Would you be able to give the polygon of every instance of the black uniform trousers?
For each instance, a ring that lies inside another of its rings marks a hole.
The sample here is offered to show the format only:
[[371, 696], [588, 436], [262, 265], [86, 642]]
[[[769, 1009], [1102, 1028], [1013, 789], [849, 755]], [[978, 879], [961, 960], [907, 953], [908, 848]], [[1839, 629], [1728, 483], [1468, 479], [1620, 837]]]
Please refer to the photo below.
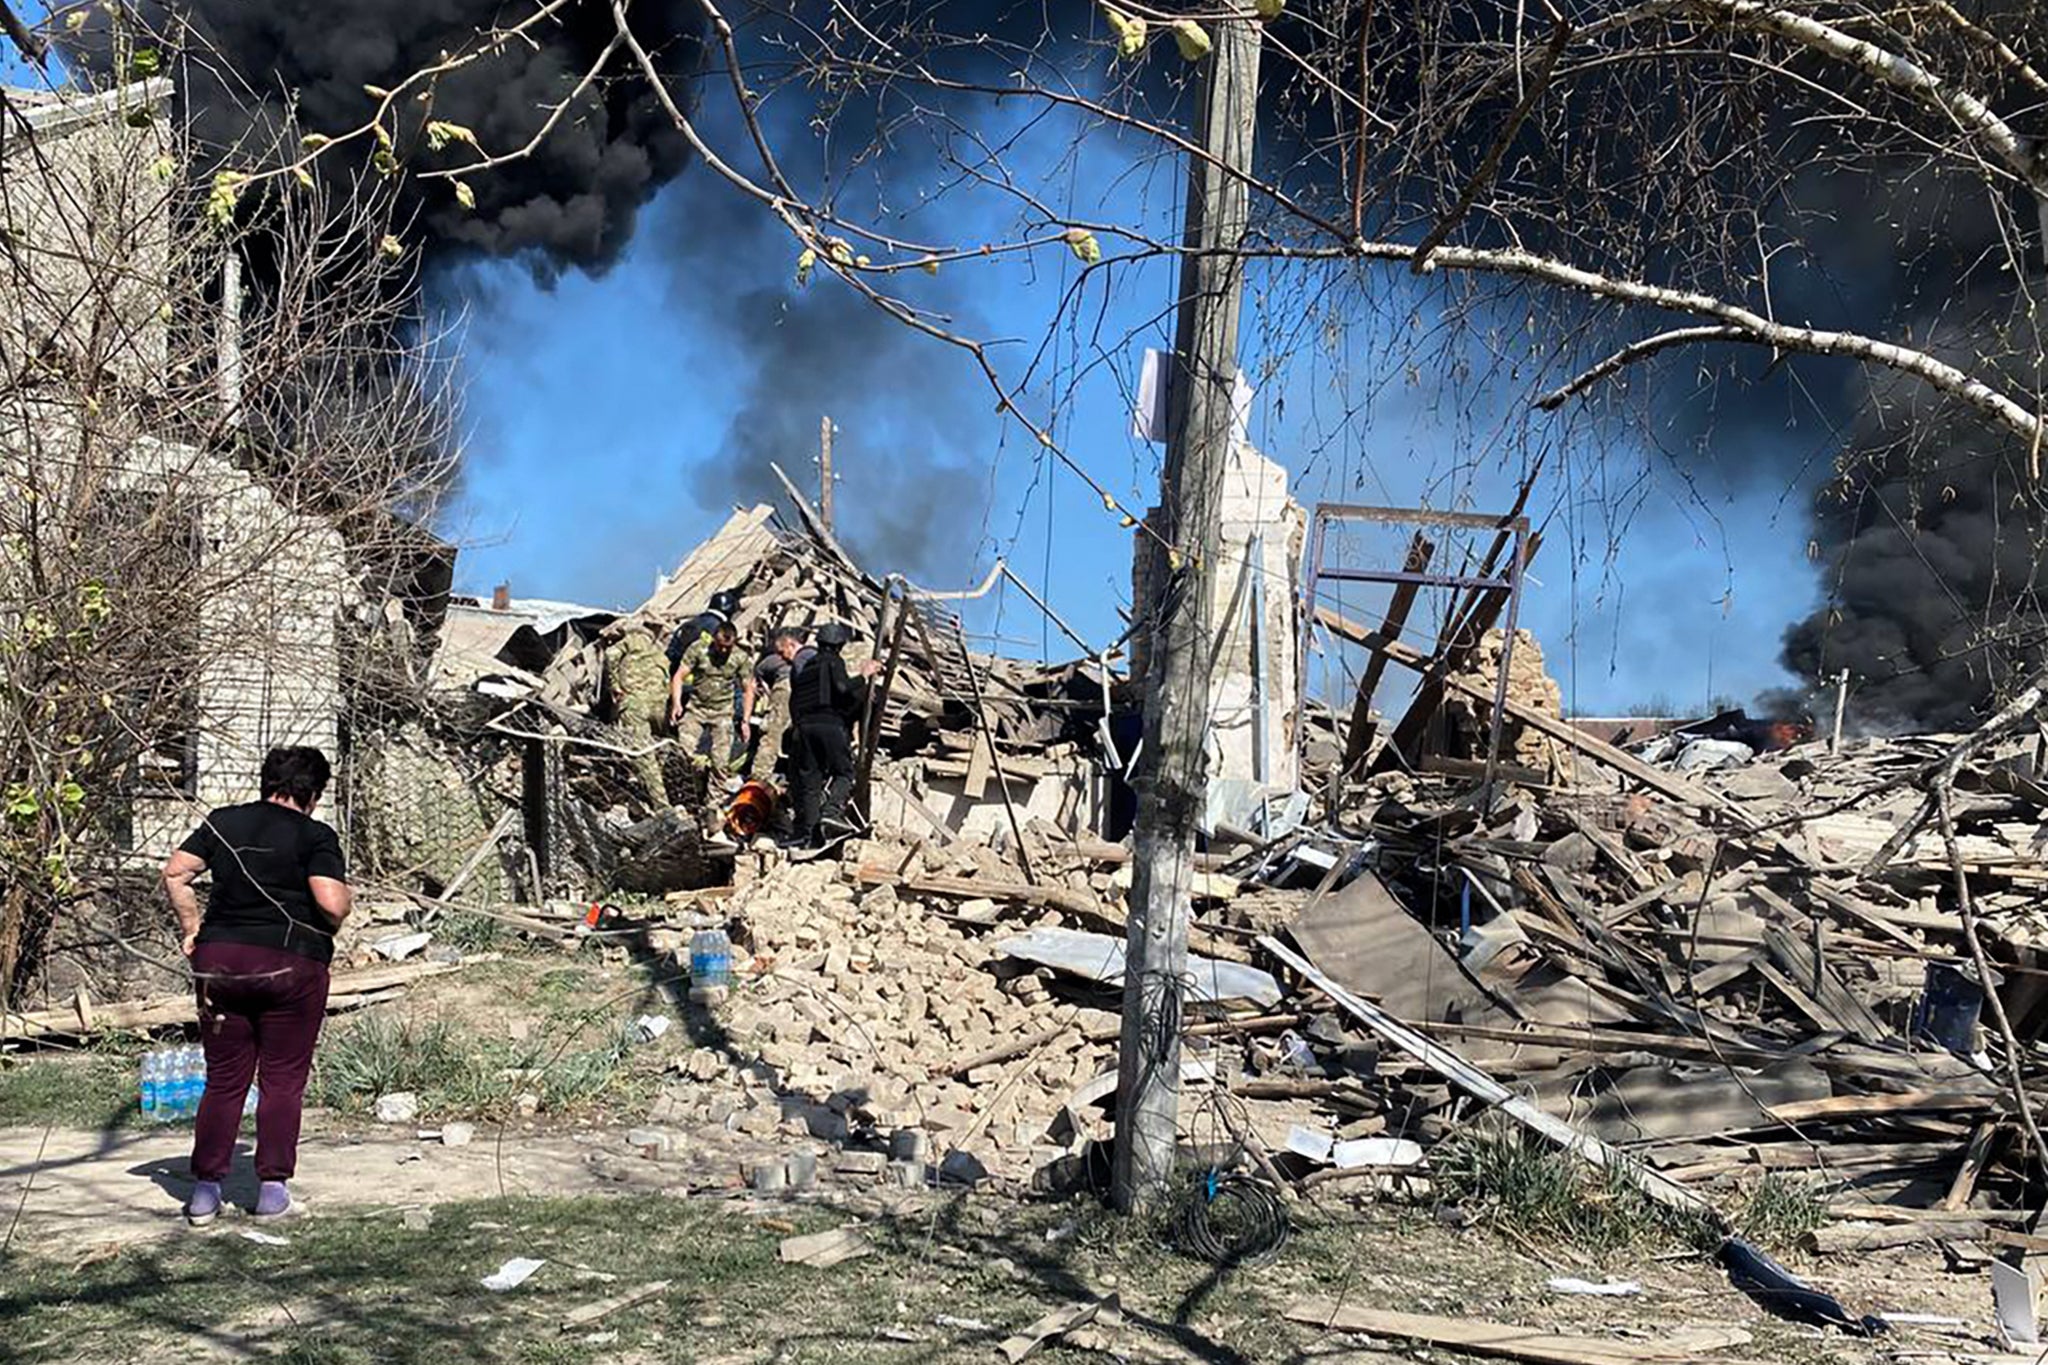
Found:
[[796, 836], [816, 841], [826, 823], [844, 825], [854, 772], [851, 729], [843, 718], [829, 713], [816, 713], [799, 718], [794, 725], [795, 753], [794, 793]]

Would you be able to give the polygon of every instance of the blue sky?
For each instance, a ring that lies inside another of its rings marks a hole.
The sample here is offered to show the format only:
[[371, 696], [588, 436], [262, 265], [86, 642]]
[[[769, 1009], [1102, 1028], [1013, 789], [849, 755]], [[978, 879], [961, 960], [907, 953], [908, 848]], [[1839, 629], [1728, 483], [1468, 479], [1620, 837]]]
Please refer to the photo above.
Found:
[[[859, 338], [829, 366], [763, 370], [747, 337], [801, 345], [806, 314], [846, 318], [806, 292], [842, 288], [826, 276], [797, 289], [792, 250], [701, 167], [657, 195], [621, 261], [598, 278], [571, 273], [544, 287], [521, 262], [477, 262], [433, 277], [433, 307], [463, 321], [466, 480], [445, 528], [463, 545], [457, 585], [480, 594], [503, 580], [519, 595], [632, 606], [764, 478], [729, 466], [763, 412], [787, 416], [806, 438], [777, 437], [786, 470], [810, 484], [817, 417], [838, 418], [839, 506], [851, 542], [908, 550], [871, 570], [906, 569], [929, 587], [971, 586], [1000, 554], [1091, 642], [1119, 636], [1129, 604], [1130, 536], [1091, 491], [994, 411], [993, 396], [965, 354], [934, 341]], [[1489, 367], [1476, 343], [1417, 348], [1439, 320], [1439, 300], [1401, 271], [1383, 270], [1328, 292], [1301, 277], [1254, 276], [1244, 316], [1244, 369], [1259, 380], [1251, 430], [1261, 449], [1290, 469], [1297, 499], [1501, 509], [1539, 451], [1546, 463], [1529, 511], [1547, 535], [1521, 609], [1572, 709], [1595, 714], [1660, 697], [1683, 709], [1785, 683], [1776, 661], [1780, 631], [1816, 602], [1802, 496], [1786, 477], [1730, 480], [1711, 448], [1675, 462], [1601, 435], [1582, 415], [1526, 420], [1528, 381]], [[1173, 278], [1158, 262], [1118, 270], [1061, 313], [1079, 265], [1058, 248], [1035, 257], [950, 265], [936, 284], [906, 277], [991, 350], [1011, 382], [1031, 369], [1024, 404], [1087, 471], [1133, 508], [1155, 500], [1161, 451], [1131, 435], [1128, 398], [1144, 346], [1165, 346]], [[1178, 220], [1179, 168], [1140, 160], [1112, 137], [1046, 125], [1009, 128], [1008, 164], [1037, 196], [1077, 216], [1132, 222], [1169, 236]], [[943, 241], [1005, 240], [1019, 229], [1013, 204], [956, 189], [929, 159], [914, 194], [832, 183], [850, 214], [868, 205], [893, 232]], [[1020, 597], [998, 593], [969, 622], [1007, 653], [1064, 655], [1066, 642]], [[1392, 566], [1403, 541], [1387, 534], [1346, 543], [1348, 556]], [[1350, 588], [1340, 602], [1347, 614], [1374, 617], [1385, 593]], [[1314, 663], [1310, 682], [1342, 692], [1345, 658]], [[1773, 440], [1750, 421], [1733, 441]], [[1441, 608], [1426, 594], [1415, 620]]]

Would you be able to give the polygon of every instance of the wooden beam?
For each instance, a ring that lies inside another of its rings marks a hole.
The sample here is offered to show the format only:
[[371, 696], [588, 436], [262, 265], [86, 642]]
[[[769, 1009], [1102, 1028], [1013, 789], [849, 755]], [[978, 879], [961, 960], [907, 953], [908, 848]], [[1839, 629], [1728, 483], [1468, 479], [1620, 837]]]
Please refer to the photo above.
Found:
[[[1568, 722], [1509, 698], [1504, 709], [1509, 715], [1648, 788], [1688, 806], [1736, 814], [1717, 795], [1652, 766], [1610, 744], [1582, 732]], [[1338, 636], [1383, 653], [1391, 662], [1427, 675], [1435, 662], [1414, 648], [1365, 628], [1326, 607], [1316, 607], [1315, 620]], [[1488, 688], [1447, 675], [1441, 679], [1443, 685], [1490, 705], [1493, 699]]]
[[1708, 1200], [1654, 1171], [1628, 1160], [1598, 1139], [1535, 1106], [1456, 1053], [1354, 995], [1269, 934], [1258, 939], [1261, 947], [1321, 989], [1333, 1002], [1380, 1037], [1442, 1075], [1469, 1094], [1497, 1108], [1524, 1127], [1538, 1133], [1589, 1165], [1621, 1175], [1655, 1202], [1680, 1212], [1700, 1217], [1719, 1228], [1726, 1222]]

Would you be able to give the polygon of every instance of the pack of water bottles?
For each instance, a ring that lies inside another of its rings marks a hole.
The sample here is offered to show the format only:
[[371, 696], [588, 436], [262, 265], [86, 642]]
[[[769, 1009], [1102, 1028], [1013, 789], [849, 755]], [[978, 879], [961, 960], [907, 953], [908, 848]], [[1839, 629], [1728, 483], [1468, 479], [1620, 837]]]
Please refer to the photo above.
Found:
[[[194, 1044], [155, 1050], [143, 1056], [140, 1071], [140, 1107], [144, 1121], [156, 1123], [181, 1123], [195, 1119], [206, 1086], [207, 1068], [203, 1049]], [[257, 1086], [251, 1083], [242, 1110], [247, 1115], [254, 1112], [258, 1098]]]

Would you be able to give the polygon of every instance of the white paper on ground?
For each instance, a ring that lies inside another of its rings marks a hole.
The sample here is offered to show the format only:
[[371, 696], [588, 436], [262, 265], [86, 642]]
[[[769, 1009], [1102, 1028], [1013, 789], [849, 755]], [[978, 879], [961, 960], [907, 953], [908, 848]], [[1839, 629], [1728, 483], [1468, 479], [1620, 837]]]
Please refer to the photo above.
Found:
[[1548, 1279], [1547, 1286], [1554, 1291], [1567, 1294], [1622, 1297], [1642, 1294], [1642, 1286], [1639, 1282], [1611, 1280], [1597, 1283], [1574, 1277], [1559, 1276]]
[[481, 1281], [482, 1286], [494, 1292], [505, 1292], [515, 1288], [529, 1278], [546, 1263], [543, 1259], [514, 1258], [507, 1261], [494, 1273]]
[[243, 1230], [240, 1235], [244, 1238], [260, 1245], [278, 1247], [288, 1246], [290, 1242], [286, 1238], [253, 1230]]
[[1366, 1167], [1404, 1168], [1421, 1165], [1425, 1155], [1419, 1144], [1409, 1139], [1374, 1137], [1336, 1142], [1331, 1150], [1330, 1158], [1339, 1169], [1354, 1169]]

